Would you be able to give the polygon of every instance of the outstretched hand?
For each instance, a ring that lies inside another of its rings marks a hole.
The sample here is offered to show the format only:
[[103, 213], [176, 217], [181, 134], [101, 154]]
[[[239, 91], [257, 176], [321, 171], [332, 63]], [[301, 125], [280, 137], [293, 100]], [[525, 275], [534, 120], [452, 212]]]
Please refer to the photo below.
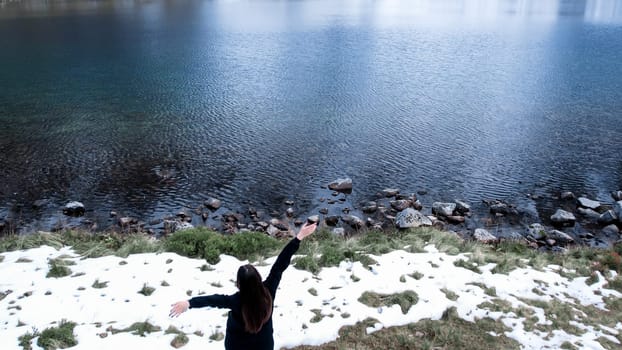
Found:
[[317, 223], [309, 224], [311, 223], [305, 223], [300, 230], [296, 236], [299, 240], [302, 240], [313, 233], [317, 227]]
[[169, 317], [176, 317], [188, 310], [189, 306], [189, 302], [186, 300], [182, 301], [180, 301], [173, 304], [169, 314]]

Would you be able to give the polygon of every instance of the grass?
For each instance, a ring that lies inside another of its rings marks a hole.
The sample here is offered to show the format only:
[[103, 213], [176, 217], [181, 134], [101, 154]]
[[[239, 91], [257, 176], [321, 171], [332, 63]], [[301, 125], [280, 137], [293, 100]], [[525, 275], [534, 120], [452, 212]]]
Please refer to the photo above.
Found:
[[[359, 350], [392, 349], [400, 350], [413, 349], [454, 349], [469, 350], [492, 349], [519, 349], [520, 345], [514, 340], [503, 335], [503, 331], [510, 331], [499, 321], [495, 321], [489, 318], [480, 319], [475, 322], [464, 321], [457, 314], [455, 308], [451, 308], [445, 311], [441, 320], [431, 320], [427, 319], [403, 326], [389, 327], [367, 334], [366, 328], [373, 326], [378, 320], [369, 318], [354, 325], [341, 328], [337, 340], [318, 346], [299, 346], [292, 349], [299, 350], [324, 349], [355, 349]], [[491, 331], [499, 336], [492, 336]]]
[[59, 322], [57, 327], [48, 328], [41, 332], [37, 341], [38, 346], [46, 350], [61, 349], [72, 347], [78, 344], [73, 333], [76, 323], [63, 320]]
[[46, 276], [48, 278], [59, 278], [68, 276], [72, 274], [71, 268], [67, 267], [70, 263], [68, 261], [60, 259], [50, 259], [48, 263], [49, 265], [49, 270]]
[[389, 294], [379, 294], [374, 292], [366, 291], [358, 298], [358, 301], [366, 305], [373, 307], [388, 306], [395, 305], [395, 304], [399, 305], [403, 314], [406, 314], [412, 305], [415, 305], [418, 301], [418, 295], [413, 291], [408, 290], [401, 293]]
[[157, 332], [161, 331], [161, 327], [153, 325], [147, 321], [142, 322], [138, 322], [134, 323], [128, 327], [123, 329], [114, 329], [112, 326], [107, 329], [113, 334], [125, 332], [129, 333], [143, 337], [150, 333]]
[[24, 350], [32, 350], [32, 340], [40, 335], [40, 334], [36, 328], [33, 328], [31, 332], [28, 332], [18, 337], [19, 343], [18, 343], [20, 347]]
[[155, 290], [155, 288], [149, 286], [145, 283], [142, 288], [137, 292], [145, 296], [150, 296]]
[[99, 289], [106, 288], [108, 283], [108, 281], [100, 282], [99, 279], [96, 279], [93, 284], [92, 287], [93, 288]]
[[[541, 253], [519, 242], [501, 242], [494, 245], [484, 245], [471, 241], [464, 241], [454, 234], [427, 228], [386, 233], [371, 231], [355, 237], [336, 237], [326, 230], [321, 230], [303, 242], [294, 263], [296, 267], [316, 273], [326, 266], [337, 266], [344, 260], [370, 266], [376, 263], [371, 256], [399, 249], [414, 253], [423, 251], [427, 245], [434, 244], [437, 249], [450, 255], [463, 254], [456, 260], [455, 265], [479, 273], [486, 264], [494, 264], [491, 273], [507, 274], [517, 268], [531, 267], [540, 271], [556, 265], [555, 271], [566, 278], [587, 277], [590, 284], [597, 278], [606, 280], [605, 288], [621, 291], [622, 287], [621, 268], [622, 243], [610, 249], [598, 249], [583, 247], [572, 247], [565, 253]], [[0, 238], [0, 252], [31, 248], [47, 245], [58, 248], [68, 245], [74, 247], [75, 252], [86, 258], [112, 254], [124, 257], [133, 253], [170, 251], [185, 256], [205, 259], [206, 263], [200, 270], [210, 271], [210, 265], [218, 262], [220, 254], [228, 254], [241, 259], [253, 260], [276, 255], [287, 241], [272, 238], [263, 233], [250, 233], [225, 235], [200, 228], [175, 233], [160, 240], [154, 240], [145, 235], [118, 235], [113, 233], [95, 234], [68, 231], [53, 234], [41, 233], [23, 236], [14, 235]], [[364, 330], [376, 321], [368, 320], [341, 329], [339, 340], [316, 348], [327, 349], [356, 348], [361, 349], [389, 348], [394, 349], [412, 349], [453, 348], [468, 349], [480, 348], [503, 349], [517, 348], [517, 343], [503, 335], [505, 328], [501, 322], [486, 318], [470, 322], [462, 320], [450, 308], [441, 320], [425, 320], [404, 326], [386, 328], [368, 335]], [[605, 297], [606, 310], [578, 303], [558, 302], [543, 303], [532, 300], [523, 300], [524, 306], [514, 307], [498, 298], [495, 289], [473, 283], [493, 299], [479, 305], [489, 311], [512, 312], [521, 317], [525, 329], [552, 334], [553, 329], [561, 329], [573, 334], [580, 334], [585, 331], [575, 327], [573, 321], [583, 322], [597, 329], [604, 326], [615, 328], [622, 312], [621, 298]], [[402, 293], [387, 295], [365, 292], [358, 300], [372, 307], [398, 304], [404, 313], [418, 300], [417, 293]], [[71, 274], [69, 259], [51, 259], [49, 277], [63, 277]], [[146, 321], [130, 331], [140, 334], [148, 333], [150, 328]], [[27, 344], [37, 337], [32, 332], [20, 336], [20, 342]], [[414, 271], [400, 279], [408, 283], [408, 278], [420, 279], [424, 277], [420, 272]], [[537, 307], [543, 310], [546, 320], [540, 320], [531, 307]], [[598, 340], [604, 348], [616, 348], [608, 339]], [[458, 296], [450, 290], [442, 290], [447, 298], [451, 299]], [[144, 296], [150, 294], [148, 285], [143, 285]], [[569, 349], [578, 344], [565, 344]], [[359, 279], [352, 274], [351, 279], [355, 282]], [[317, 291], [310, 289], [309, 293], [317, 295]]]

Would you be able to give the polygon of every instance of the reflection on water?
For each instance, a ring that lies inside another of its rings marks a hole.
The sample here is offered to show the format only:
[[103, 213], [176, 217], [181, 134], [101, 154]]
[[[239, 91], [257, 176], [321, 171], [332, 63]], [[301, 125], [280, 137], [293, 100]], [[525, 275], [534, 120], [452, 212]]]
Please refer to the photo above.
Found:
[[[622, 125], [619, 112], [622, 108], [622, 0], [374, 1], [0, 1], [0, 200], [0, 217], [18, 218], [29, 228], [48, 228], [64, 218], [58, 208], [68, 200], [82, 200], [91, 211], [87, 216], [105, 227], [110, 209], [146, 219], [177, 212], [181, 208], [195, 208], [211, 195], [224, 200], [227, 209], [244, 211], [250, 206], [283, 211], [285, 199], [294, 199], [300, 216], [326, 206], [317, 199], [331, 194], [320, 187], [339, 177], [352, 176], [356, 187], [343, 206], [357, 207], [380, 189], [394, 186], [405, 192], [428, 190], [422, 201], [464, 199], [476, 204], [484, 198], [504, 198], [534, 210], [535, 216], [547, 217], [557, 205], [551, 198], [564, 188], [609, 202], [608, 192], [622, 187]], [[48, 198], [48, 204], [33, 209], [32, 202]], [[536, 201], [525, 196], [529, 193], [544, 198]], [[331, 213], [340, 213], [341, 206], [334, 206]]]

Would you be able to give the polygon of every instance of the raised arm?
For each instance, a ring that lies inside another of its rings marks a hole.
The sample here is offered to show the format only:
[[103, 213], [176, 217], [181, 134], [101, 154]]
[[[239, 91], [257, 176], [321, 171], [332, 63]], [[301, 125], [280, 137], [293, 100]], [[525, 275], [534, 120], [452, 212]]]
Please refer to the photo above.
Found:
[[277, 258], [276, 262], [274, 263], [268, 276], [265, 281], [265, 285], [272, 293], [274, 295], [279, 284], [283, 273], [290, 264], [292, 256], [299, 248], [301, 240], [313, 233], [317, 226], [317, 224], [305, 224], [296, 236], [286, 245]]
[[201, 296], [195, 297], [188, 300], [179, 301], [172, 305], [171, 310], [169, 314], [170, 317], [176, 317], [190, 308], [212, 307], [223, 308], [231, 308], [233, 301], [234, 295], [212, 294], [214, 295]]

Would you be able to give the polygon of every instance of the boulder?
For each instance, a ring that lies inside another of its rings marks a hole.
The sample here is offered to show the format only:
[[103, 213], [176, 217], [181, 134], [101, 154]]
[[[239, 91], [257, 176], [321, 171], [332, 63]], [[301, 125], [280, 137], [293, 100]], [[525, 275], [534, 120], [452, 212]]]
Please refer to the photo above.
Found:
[[497, 237], [496, 237], [486, 230], [481, 228], [476, 228], [474, 234], [473, 233], [473, 238], [480, 242], [485, 243], [491, 243], [497, 241]]
[[307, 218], [307, 222], [316, 224], [320, 224], [319, 223], [320, 218], [319, 215], [312, 215]]
[[573, 192], [567, 191], [560, 193], [560, 198], [563, 200], [570, 200], [576, 198]]
[[399, 189], [389, 188], [385, 189], [384, 189], [381, 191], [383, 196], [388, 197], [392, 197], [396, 196], [399, 192]]
[[605, 225], [611, 224], [617, 221], [618, 217], [613, 210], [608, 210], [603, 213], [600, 216], [598, 220], [599, 223]]
[[395, 200], [390, 202], [391, 207], [397, 211], [401, 211], [411, 206], [411, 204], [412, 204], [410, 200], [406, 200], [402, 199], [403, 200]]
[[607, 226], [602, 229], [603, 234], [612, 236], [614, 235], [618, 235], [620, 232], [619, 228], [616, 225], [612, 224]]
[[266, 231], [269, 235], [273, 237], [277, 236], [277, 235], [281, 230], [278, 228], [272, 225], [269, 225], [266, 230]]
[[208, 198], [204, 203], [205, 207], [206, 207], [211, 210], [214, 211], [220, 208], [222, 204], [222, 201], [218, 199], [212, 198]]
[[511, 232], [504, 237], [504, 239], [508, 240], [519, 241], [525, 241], [525, 237], [519, 233], [514, 231], [512, 232]]
[[600, 214], [592, 209], [582, 208], [578, 208], [577, 211], [580, 214], [591, 220], [596, 221], [600, 219]]
[[613, 191], [611, 194], [612, 198], [616, 201], [622, 201], [622, 190], [616, 190], [618, 191]]
[[171, 233], [175, 232], [189, 229], [194, 228], [194, 227], [191, 223], [172, 220], [164, 220], [163, 224], [164, 228], [165, 231]]
[[395, 219], [395, 223], [398, 228], [407, 228], [423, 226], [432, 226], [432, 221], [420, 212], [412, 208], [406, 208], [397, 214]]
[[122, 217], [118, 219], [118, 224], [123, 227], [127, 226], [133, 223], [134, 219], [133, 219], [130, 217]]
[[328, 208], [322, 208], [317, 211], [321, 214], [325, 215], [328, 214], [329, 211]]
[[553, 223], [559, 225], [573, 225], [576, 220], [575, 215], [570, 212], [566, 211], [562, 209], [558, 209], [550, 218]]
[[352, 179], [348, 178], [341, 178], [332, 182], [327, 186], [330, 190], [343, 192], [352, 190]]
[[547, 238], [555, 240], [558, 243], [566, 244], [573, 243], [574, 239], [569, 235], [561, 231], [557, 230], [551, 230], [547, 232]]
[[546, 236], [546, 230], [543, 225], [542, 225], [538, 223], [534, 223], [529, 226], [528, 232], [528, 236], [536, 240], [540, 240], [545, 238]]
[[84, 215], [85, 209], [84, 205], [80, 202], [76, 201], [72, 201], [72, 202], [67, 203], [63, 209], [63, 213], [66, 215], [71, 216], [79, 216]]
[[415, 200], [412, 204], [412, 206], [414, 209], [419, 211], [423, 209], [423, 205], [422, 204], [419, 200]]
[[597, 201], [592, 200], [585, 197], [580, 197], [579, 199], [578, 197], [578, 202], [579, 206], [595, 210], [601, 206], [601, 203]]
[[455, 200], [456, 206], [455, 210], [460, 214], [463, 215], [471, 211], [471, 206], [467, 203], [463, 201], [457, 200]]
[[293, 217], [294, 213], [294, 209], [292, 207], [288, 207], [286, 211], [286, 215], [289, 217]]
[[622, 201], [618, 201], [614, 204], [613, 209], [614, 213], [617, 217], [620, 222], [622, 223]]
[[358, 217], [354, 215], [346, 215], [341, 217], [341, 220], [345, 223], [349, 224], [351, 227], [356, 228], [360, 228], [364, 226], [364, 221]]
[[363, 206], [362, 210], [363, 212], [368, 214], [373, 213], [377, 210], [377, 203], [373, 201], [369, 201], [371, 202], [367, 202], [365, 206]]
[[514, 215], [518, 214], [517, 210], [506, 203], [501, 201], [495, 200], [493, 201], [486, 201], [489, 205], [489, 209], [492, 214], [499, 215]]
[[434, 202], [432, 206], [432, 211], [435, 215], [440, 216], [445, 216], [445, 217], [453, 215], [453, 212], [456, 208], [456, 204], [454, 203]]
[[465, 222], [465, 218], [464, 216], [454, 215], [450, 215], [452, 216], [447, 216], [447, 220], [451, 223], [458, 224], [464, 223]]
[[336, 226], [339, 221], [340, 217], [338, 216], [332, 215], [334, 216], [329, 216], [325, 217], [325, 221], [326, 225], [331, 226]]

